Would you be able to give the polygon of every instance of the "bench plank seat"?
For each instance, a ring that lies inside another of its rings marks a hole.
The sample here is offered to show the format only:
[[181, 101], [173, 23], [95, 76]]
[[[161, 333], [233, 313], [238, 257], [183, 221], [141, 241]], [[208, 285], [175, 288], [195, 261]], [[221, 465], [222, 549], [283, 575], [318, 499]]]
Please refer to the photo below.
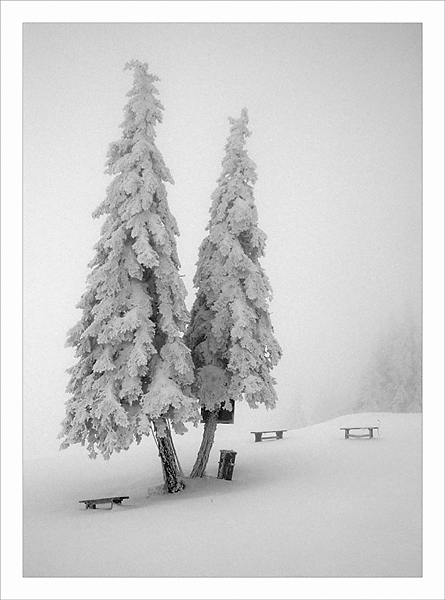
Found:
[[[345, 430], [345, 439], [354, 438], [366, 438], [370, 439], [375, 437], [373, 433], [375, 430], [379, 431], [379, 426], [366, 426], [362, 427], [341, 427], [340, 430]], [[357, 430], [368, 431], [365, 433], [357, 434], [355, 433], [351, 434], [350, 431]]]
[[[252, 431], [252, 432], [255, 436], [255, 442], [261, 442], [263, 438], [264, 439], [282, 439], [283, 437], [283, 433], [287, 431], [288, 430], [270, 430], [266, 431]], [[275, 434], [273, 435], [268, 435], [266, 438], [264, 434]]]
[[103, 504], [110, 503], [110, 509], [112, 509], [114, 504], [121, 505], [124, 499], [129, 499], [129, 496], [115, 496], [113, 497], [102, 498], [96, 499], [82, 500], [78, 503], [85, 503], [86, 510], [87, 508], [96, 509], [96, 504]]

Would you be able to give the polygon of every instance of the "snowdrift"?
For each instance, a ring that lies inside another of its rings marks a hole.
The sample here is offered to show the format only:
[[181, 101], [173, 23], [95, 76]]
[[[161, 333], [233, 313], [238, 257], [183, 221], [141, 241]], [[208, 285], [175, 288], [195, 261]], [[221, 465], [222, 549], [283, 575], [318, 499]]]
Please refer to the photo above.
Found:
[[[187, 488], [177, 495], [159, 494], [162, 477], [159, 458], [152, 439], [109, 460], [89, 460], [83, 448], [73, 448], [44, 459], [24, 462], [24, 577], [418, 577], [422, 576], [421, 517], [421, 416], [417, 414], [375, 414], [347, 415], [322, 424], [285, 432], [283, 440], [267, 440], [256, 444], [244, 418], [238, 425], [219, 425], [205, 478], [186, 481]], [[175, 436], [175, 442], [184, 472], [189, 473], [199, 445], [202, 430], [201, 426], [182, 436]], [[127, 495], [131, 498], [112, 510], [86, 510], [79, 500], [110, 495]], [[232, 482], [216, 479], [220, 449], [234, 449], [237, 453]], [[377, 425], [377, 418], [380, 422], [380, 438], [345, 440], [340, 426]]]

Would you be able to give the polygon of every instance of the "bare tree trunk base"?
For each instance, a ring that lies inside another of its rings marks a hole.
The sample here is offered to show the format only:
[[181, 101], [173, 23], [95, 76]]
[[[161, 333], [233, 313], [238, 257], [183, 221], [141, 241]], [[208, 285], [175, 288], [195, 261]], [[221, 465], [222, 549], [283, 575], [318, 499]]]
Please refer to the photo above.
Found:
[[157, 445], [162, 464], [164, 479], [164, 490], [169, 493], [176, 493], [184, 489], [185, 485], [181, 478], [181, 470], [179, 466], [170, 431], [167, 423], [163, 423], [161, 427], [159, 424], [154, 427]]
[[210, 452], [214, 442], [214, 439], [218, 421], [218, 415], [219, 409], [209, 413], [208, 418], [204, 426], [203, 438], [201, 444], [196, 460], [190, 475], [191, 478], [198, 477], [202, 477], [205, 475], [205, 471], [209, 458]]

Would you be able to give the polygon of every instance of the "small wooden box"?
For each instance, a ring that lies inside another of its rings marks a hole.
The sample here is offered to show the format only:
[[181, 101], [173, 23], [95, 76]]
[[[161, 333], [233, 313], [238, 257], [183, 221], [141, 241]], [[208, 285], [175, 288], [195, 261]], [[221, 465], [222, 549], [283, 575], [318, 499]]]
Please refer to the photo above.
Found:
[[[221, 404], [218, 414], [218, 424], [234, 424], [234, 418], [235, 404], [234, 400], [230, 400], [231, 408], [232, 409], [228, 409], [224, 407], [225, 403]], [[208, 410], [202, 407], [201, 412], [201, 422], [204, 423], [206, 422], [209, 414]]]

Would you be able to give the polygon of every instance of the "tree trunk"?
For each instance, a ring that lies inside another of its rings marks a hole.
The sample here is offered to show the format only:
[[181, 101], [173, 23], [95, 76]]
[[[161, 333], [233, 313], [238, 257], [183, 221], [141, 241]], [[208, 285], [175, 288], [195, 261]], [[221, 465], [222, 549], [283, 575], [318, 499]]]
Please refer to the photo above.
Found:
[[219, 406], [218, 409], [208, 413], [208, 417], [205, 423], [202, 441], [196, 460], [191, 473], [189, 477], [203, 477], [209, 458], [210, 452], [214, 442], [214, 439], [218, 421]]
[[181, 478], [182, 472], [177, 457], [168, 423], [165, 419], [158, 419], [154, 426], [155, 437], [159, 452], [162, 464], [165, 486], [165, 490], [169, 493], [175, 493], [180, 491], [186, 486]]

